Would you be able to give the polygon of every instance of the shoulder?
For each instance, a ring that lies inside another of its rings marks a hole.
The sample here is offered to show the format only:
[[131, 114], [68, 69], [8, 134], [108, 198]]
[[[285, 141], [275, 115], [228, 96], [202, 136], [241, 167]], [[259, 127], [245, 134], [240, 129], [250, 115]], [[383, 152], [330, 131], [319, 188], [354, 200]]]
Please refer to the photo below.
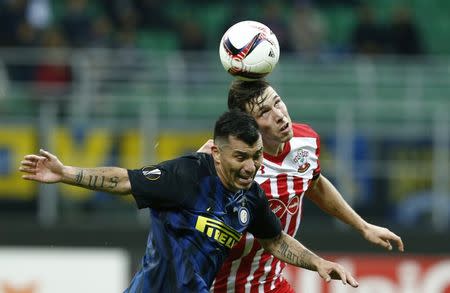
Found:
[[195, 169], [200, 170], [208, 171], [211, 173], [215, 173], [213, 172], [214, 168], [214, 165], [212, 157], [210, 154], [202, 153], [191, 153], [182, 156], [172, 161], [174, 163], [180, 167], [186, 168], [188, 172], [190, 171], [197, 170]]
[[186, 165], [188, 169], [188, 172], [193, 172], [196, 168], [197, 172], [198, 178], [201, 178], [207, 176], [213, 175], [217, 175], [217, 173], [215, 169], [214, 161], [211, 154], [196, 152], [197, 153], [192, 153], [188, 155], [184, 156], [184, 160], [188, 161], [187, 162]]
[[319, 138], [319, 135], [310, 125], [302, 123], [292, 123], [293, 133], [294, 133], [294, 137], [308, 137]]
[[188, 163], [195, 164], [199, 164], [207, 162], [211, 157], [211, 155], [205, 153], [195, 152], [193, 153], [186, 154], [182, 156], [181, 156], [174, 160], [176, 160], [183, 161]]

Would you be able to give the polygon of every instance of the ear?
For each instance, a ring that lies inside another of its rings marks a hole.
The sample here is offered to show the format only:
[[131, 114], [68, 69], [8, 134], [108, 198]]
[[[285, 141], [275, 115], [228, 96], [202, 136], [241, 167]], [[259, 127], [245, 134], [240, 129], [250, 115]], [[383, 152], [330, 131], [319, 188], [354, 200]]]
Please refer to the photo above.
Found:
[[215, 144], [211, 146], [211, 153], [214, 160], [216, 164], [219, 163], [220, 163], [220, 156], [221, 156], [219, 148]]

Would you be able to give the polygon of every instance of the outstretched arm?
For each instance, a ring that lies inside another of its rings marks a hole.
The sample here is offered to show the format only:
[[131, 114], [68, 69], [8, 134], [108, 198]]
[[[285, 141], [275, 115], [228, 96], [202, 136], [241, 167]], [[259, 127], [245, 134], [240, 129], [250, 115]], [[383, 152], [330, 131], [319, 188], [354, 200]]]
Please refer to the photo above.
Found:
[[54, 155], [46, 151], [41, 149], [38, 155], [32, 154], [26, 155], [22, 161], [19, 170], [26, 174], [22, 175], [22, 179], [36, 181], [44, 183], [56, 183], [60, 182], [85, 188], [119, 194], [130, 194], [131, 188], [127, 170], [123, 168], [113, 167], [83, 168], [63, 165], [59, 159]]
[[396, 244], [399, 251], [404, 251], [404, 246], [400, 237], [386, 228], [377, 226], [366, 222], [350, 207], [339, 192], [325, 176], [320, 175], [312, 187], [305, 193], [309, 198], [324, 211], [351, 226], [361, 233], [365, 239], [373, 243], [381, 246], [389, 250], [392, 250], [392, 242]]
[[299, 267], [318, 272], [318, 273], [327, 283], [332, 279], [341, 279], [344, 285], [348, 283], [353, 287], [358, 287], [358, 283], [351, 274], [340, 265], [336, 263], [328, 261], [318, 256], [306, 248], [298, 241], [284, 232], [281, 232], [280, 236], [270, 239], [258, 239], [262, 246], [266, 250], [282, 261], [293, 265]]

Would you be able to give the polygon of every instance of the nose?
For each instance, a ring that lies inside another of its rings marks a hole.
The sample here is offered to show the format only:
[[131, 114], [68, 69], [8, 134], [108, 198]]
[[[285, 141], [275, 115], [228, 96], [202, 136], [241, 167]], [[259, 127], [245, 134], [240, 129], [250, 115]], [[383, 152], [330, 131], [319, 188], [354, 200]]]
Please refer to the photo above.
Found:
[[254, 174], [258, 168], [254, 160], [249, 159], [244, 162], [243, 168], [242, 168], [244, 172], [248, 175], [250, 174]]
[[283, 121], [284, 116], [283, 112], [279, 109], [274, 107], [273, 111], [275, 119], [276, 122], [278, 123]]

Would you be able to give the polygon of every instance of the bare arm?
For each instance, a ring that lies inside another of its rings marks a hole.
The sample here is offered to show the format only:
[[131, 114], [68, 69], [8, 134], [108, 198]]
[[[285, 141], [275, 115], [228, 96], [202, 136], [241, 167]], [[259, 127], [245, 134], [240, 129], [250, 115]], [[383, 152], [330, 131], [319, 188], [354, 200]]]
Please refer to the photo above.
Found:
[[132, 191], [128, 176], [127, 170], [123, 168], [115, 167], [82, 168], [63, 165], [59, 159], [54, 155], [46, 151], [41, 149], [38, 155], [26, 155], [22, 161], [19, 170], [26, 174], [22, 175], [22, 179], [36, 181], [44, 183], [56, 183], [60, 182], [85, 188], [119, 194], [128, 194]]
[[365, 239], [375, 244], [382, 246], [389, 250], [392, 250], [392, 246], [391, 242], [395, 242], [400, 252], [404, 250], [404, 246], [401, 238], [386, 228], [377, 226], [369, 223], [363, 219], [351, 208], [331, 182], [324, 176], [321, 174], [312, 187], [305, 193], [309, 198], [324, 211], [351, 226], [362, 234]]
[[66, 166], [63, 170], [63, 175], [62, 182], [68, 184], [83, 187], [89, 189], [103, 191], [120, 194], [129, 194], [131, 191], [131, 187], [128, 176], [127, 170], [122, 168], [116, 167], [81, 168], [77, 167]]
[[282, 261], [295, 266], [318, 272], [318, 273], [327, 283], [332, 279], [341, 279], [344, 285], [348, 283], [353, 287], [357, 287], [358, 283], [351, 274], [340, 265], [336, 263], [328, 261], [318, 256], [309, 250], [298, 241], [284, 232], [283, 232], [278, 236], [271, 239], [258, 239], [264, 249]]

